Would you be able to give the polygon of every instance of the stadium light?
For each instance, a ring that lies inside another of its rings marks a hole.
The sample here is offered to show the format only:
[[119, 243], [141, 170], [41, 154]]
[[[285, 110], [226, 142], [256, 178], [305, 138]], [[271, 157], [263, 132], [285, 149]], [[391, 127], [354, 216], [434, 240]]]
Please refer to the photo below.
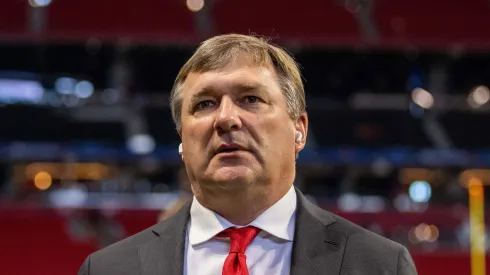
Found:
[[84, 99], [89, 97], [93, 94], [94, 90], [94, 85], [89, 81], [84, 80], [77, 83], [74, 88], [74, 92], [77, 97], [82, 98]]
[[472, 92], [469, 95], [467, 100], [469, 105], [473, 108], [478, 108], [487, 103], [490, 99], [490, 91], [488, 87], [484, 86], [481, 85], [474, 88]]
[[127, 144], [128, 147], [130, 151], [136, 154], [141, 155], [150, 154], [154, 150], [156, 145], [153, 137], [147, 134], [138, 134], [133, 136], [132, 136], [128, 139]]
[[425, 109], [429, 109], [433, 106], [434, 102], [434, 98], [433, 97], [427, 90], [420, 88], [414, 88], [412, 92], [412, 99], [414, 103], [421, 107]]
[[415, 181], [410, 185], [409, 190], [409, 195], [412, 200], [417, 203], [424, 203], [429, 201], [431, 197], [432, 191], [432, 189], [429, 183], [425, 181]]
[[34, 8], [45, 7], [49, 5], [53, 1], [49, 0], [29, 0], [29, 5]]
[[58, 93], [63, 94], [70, 94], [74, 92], [76, 84], [77, 84], [77, 80], [74, 79], [69, 77], [60, 77], [62, 78], [58, 78], [55, 82], [55, 89]]
[[204, 6], [204, 0], [187, 0], [186, 3], [187, 6], [190, 11], [195, 12], [199, 12]]

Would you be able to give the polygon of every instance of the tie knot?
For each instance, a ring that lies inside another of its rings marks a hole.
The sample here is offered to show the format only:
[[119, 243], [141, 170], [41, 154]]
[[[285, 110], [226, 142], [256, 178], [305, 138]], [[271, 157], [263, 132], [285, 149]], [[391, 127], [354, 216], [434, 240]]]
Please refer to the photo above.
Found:
[[256, 237], [260, 231], [260, 229], [252, 226], [245, 227], [239, 228], [234, 227], [226, 229], [217, 235], [219, 237], [230, 238], [230, 253], [240, 253], [244, 254], [248, 246], [252, 241]]

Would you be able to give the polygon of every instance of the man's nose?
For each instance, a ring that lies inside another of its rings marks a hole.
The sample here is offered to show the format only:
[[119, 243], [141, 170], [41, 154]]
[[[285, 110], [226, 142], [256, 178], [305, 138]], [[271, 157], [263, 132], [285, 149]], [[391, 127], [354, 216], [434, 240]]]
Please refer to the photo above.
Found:
[[239, 106], [236, 105], [231, 98], [223, 97], [218, 108], [215, 120], [214, 127], [219, 131], [223, 132], [227, 132], [233, 130], [240, 129], [242, 125], [241, 120], [239, 116]]

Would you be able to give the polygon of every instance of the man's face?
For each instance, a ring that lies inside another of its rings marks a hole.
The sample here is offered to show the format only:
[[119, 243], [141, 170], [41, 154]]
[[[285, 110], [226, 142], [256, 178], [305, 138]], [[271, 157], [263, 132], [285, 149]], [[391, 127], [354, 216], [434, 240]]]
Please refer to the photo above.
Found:
[[285, 171], [289, 172], [294, 171], [296, 154], [304, 147], [304, 142], [295, 143], [295, 134], [298, 129], [306, 137], [307, 121], [306, 113], [294, 122], [287, 112], [286, 102], [278, 82], [277, 76], [273, 68], [268, 66], [257, 66], [252, 63], [247, 54], [239, 54], [236, 59], [221, 70], [189, 74], [184, 84], [183, 93], [182, 122], [181, 134], [183, 145], [183, 156], [191, 182], [198, 182], [201, 188], [243, 188], [250, 184], [267, 184], [281, 181]]

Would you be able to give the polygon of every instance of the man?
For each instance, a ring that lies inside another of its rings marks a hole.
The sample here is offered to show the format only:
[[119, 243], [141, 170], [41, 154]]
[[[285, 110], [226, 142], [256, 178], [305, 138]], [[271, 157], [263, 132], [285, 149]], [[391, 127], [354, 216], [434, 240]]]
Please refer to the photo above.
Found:
[[185, 164], [194, 198], [172, 217], [148, 229], [89, 256], [81, 267], [79, 274], [102, 275], [130, 274], [149, 275], [203, 275], [220, 274], [281, 275], [285, 274], [300, 275], [344, 275], [417, 274], [412, 260], [406, 248], [401, 245], [381, 237], [311, 204], [293, 186], [296, 158], [305, 145], [308, 127], [303, 86], [297, 65], [286, 52], [262, 39], [250, 36], [232, 34], [214, 37], [204, 42], [183, 67], [177, 76], [171, 98], [172, 114], [182, 141], [182, 159]]

